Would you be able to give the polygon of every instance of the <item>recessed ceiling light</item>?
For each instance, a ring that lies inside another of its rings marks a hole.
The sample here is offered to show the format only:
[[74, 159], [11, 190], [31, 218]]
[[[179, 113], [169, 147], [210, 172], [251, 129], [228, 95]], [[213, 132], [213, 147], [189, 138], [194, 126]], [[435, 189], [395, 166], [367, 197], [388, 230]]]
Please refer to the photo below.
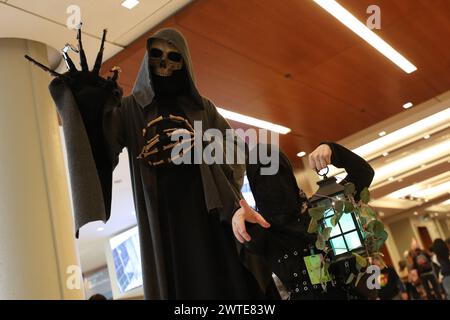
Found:
[[389, 177], [398, 176], [408, 171], [418, 167], [429, 162], [442, 157], [448, 156], [448, 150], [450, 150], [450, 140], [445, 140], [430, 147], [421, 149], [402, 158], [396, 160], [377, 168], [374, 179], [372, 183], [374, 185], [389, 178]]
[[300, 158], [305, 156], [306, 154], [306, 152], [302, 151], [298, 153], [297, 156], [300, 157]]
[[449, 189], [450, 191], [450, 181], [447, 181], [433, 186], [429, 188], [421, 189], [416, 191], [411, 194], [413, 197], [422, 198], [434, 198], [442, 194], [445, 194]]
[[319, 5], [368, 43], [390, 60], [407, 73], [411, 73], [417, 70], [417, 67], [415, 66], [391, 46], [380, 37], [372, 31], [364, 24], [338, 3], [334, 0], [313, 0]]
[[382, 155], [385, 157], [386, 157], [390, 154], [388, 152], [384, 152]]
[[416, 215], [417, 217], [418, 213], [417, 210], [416, 212], [415, 210], [414, 215]]
[[122, 2], [121, 5], [126, 8], [131, 10], [132, 9], [139, 4], [139, 1], [137, 0], [126, 0]]
[[390, 133], [382, 137], [376, 139], [352, 150], [360, 156], [367, 160], [373, 159], [375, 157], [379, 156], [380, 153], [392, 147], [398, 147], [403, 145], [406, 141], [410, 141], [419, 135], [424, 134], [432, 130], [436, 130], [442, 127], [443, 128], [447, 127], [450, 120], [450, 107], [443, 110], [397, 130]]
[[98, 227], [97, 230], [98, 231], [100, 232], [104, 230], [104, 227]]
[[386, 134], [386, 132], [385, 131], [381, 131], [381, 133], [380, 131], [378, 135], [381, 137], [385, 136]]
[[[397, 199], [408, 198], [412, 200], [415, 198], [434, 198], [446, 190], [446, 186], [445, 185], [438, 188], [439, 189], [429, 190], [432, 188], [427, 188], [428, 185], [435, 186], [439, 186], [443, 183], [448, 182], [450, 175], [450, 171], [432, 177], [423, 181], [420, 183], [415, 183], [413, 184], [395, 191], [385, 196], [390, 199]], [[428, 190], [426, 194], [420, 193], [424, 190]], [[449, 202], [450, 205], [450, 199]]]
[[239, 122], [247, 124], [253, 126], [265, 129], [282, 134], [290, 133], [291, 129], [280, 125], [274, 124], [270, 122], [244, 115], [234, 112], [221, 108], [217, 108], [218, 112], [225, 118], [230, 120]]
[[424, 136], [424, 139], [429, 139], [431, 136], [428, 134]]
[[413, 107], [413, 103], [409, 102], [408, 102], [404, 104], [403, 107], [404, 109], [408, 109], [412, 107]]

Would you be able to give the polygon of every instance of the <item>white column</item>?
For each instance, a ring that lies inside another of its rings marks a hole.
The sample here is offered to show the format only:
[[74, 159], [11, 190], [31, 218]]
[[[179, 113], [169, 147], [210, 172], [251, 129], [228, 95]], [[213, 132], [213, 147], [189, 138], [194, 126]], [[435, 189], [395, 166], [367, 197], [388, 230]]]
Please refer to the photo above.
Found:
[[[389, 231], [393, 241], [396, 246], [398, 254], [402, 257], [404, 252], [411, 249], [411, 242], [414, 237], [417, 241], [421, 241], [420, 240], [415, 231], [412, 223], [410, 218], [405, 218], [398, 221], [392, 222], [389, 226]], [[391, 240], [388, 241], [391, 243]]]
[[19, 39], [0, 39], [0, 299], [84, 299], [83, 286], [73, 290], [66, 285], [67, 279], [73, 285], [74, 283], [66, 272], [70, 266], [78, 266], [79, 262], [75, 244], [73, 223], [55, 107], [48, 92], [50, 76], [26, 61], [23, 56], [27, 54], [46, 64], [48, 59], [46, 46], [36, 42]]
[[388, 238], [386, 242], [385, 243], [387, 249], [390, 255], [392, 260], [393, 266], [397, 271], [398, 273], [398, 263], [399, 261], [404, 259], [403, 254], [403, 252], [399, 252], [399, 251], [396, 244], [394, 240], [394, 236], [388, 225], [385, 225], [385, 230], [388, 234]]

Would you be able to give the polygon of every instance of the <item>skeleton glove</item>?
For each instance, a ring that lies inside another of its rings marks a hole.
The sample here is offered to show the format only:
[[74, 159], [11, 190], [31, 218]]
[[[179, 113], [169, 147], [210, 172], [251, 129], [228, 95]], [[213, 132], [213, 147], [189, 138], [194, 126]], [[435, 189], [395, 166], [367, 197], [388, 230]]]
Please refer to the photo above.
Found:
[[[100, 47], [93, 69], [89, 70], [85, 53], [83, 47], [81, 37], [81, 24], [77, 32], [78, 50], [67, 43], [62, 50], [62, 55], [66, 63], [68, 70], [66, 73], [61, 74], [40, 63], [29, 56], [25, 54], [25, 58], [54, 77], [50, 85], [50, 90], [54, 97], [54, 91], [62, 85], [66, 85], [70, 88], [85, 121], [94, 121], [94, 118], [98, 118], [105, 111], [103, 106], [110, 106], [119, 105], [122, 97], [122, 89], [118, 86], [117, 81], [120, 68], [115, 67], [109, 71], [113, 74], [106, 78], [102, 78], [99, 74], [103, 57], [104, 46], [107, 30], [103, 30], [103, 34]], [[68, 52], [70, 50], [79, 54], [80, 60], [81, 70], [77, 69]]]

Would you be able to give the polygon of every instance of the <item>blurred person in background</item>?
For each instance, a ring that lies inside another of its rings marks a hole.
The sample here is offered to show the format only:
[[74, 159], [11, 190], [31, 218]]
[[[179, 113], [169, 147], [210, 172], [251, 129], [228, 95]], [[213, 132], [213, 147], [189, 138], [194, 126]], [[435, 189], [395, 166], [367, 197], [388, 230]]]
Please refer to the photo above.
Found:
[[441, 283], [442, 278], [440, 272], [441, 267], [436, 255], [433, 249], [433, 245], [432, 245], [428, 248], [427, 252], [430, 254], [433, 268], [434, 274], [439, 283]]
[[412, 247], [411, 254], [413, 261], [413, 270], [416, 270], [421, 283], [426, 293], [427, 299], [430, 300], [436, 299], [437, 300], [441, 300], [440, 289], [437, 279], [434, 272], [432, 260], [431, 255], [427, 252], [423, 250], [418, 247], [417, 242]]
[[435, 255], [440, 266], [440, 272], [443, 278], [441, 283], [446, 295], [446, 299], [450, 301], [450, 266], [449, 253], [449, 249], [446, 243], [441, 239], [436, 239], [432, 246], [432, 250]]
[[[426, 295], [418, 275], [417, 270], [414, 269], [414, 262], [413, 257], [412, 250], [406, 250], [403, 254], [404, 258], [406, 262], [406, 266], [408, 273], [408, 281], [411, 286], [411, 294], [409, 298], [415, 300], [419, 300], [424, 299]], [[413, 239], [411, 247], [417, 246], [417, 242]]]
[[412, 285], [415, 289], [417, 293], [417, 298], [414, 300], [419, 300], [426, 299], [426, 293], [421, 283], [421, 281], [419, 277], [419, 275], [416, 269], [413, 269], [409, 271], [409, 280]]
[[95, 294], [91, 296], [88, 300], [97, 301], [104, 301], [108, 300], [104, 295], [100, 294]]
[[402, 296], [403, 299], [414, 300], [419, 300], [422, 298], [421, 297], [415, 286], [411, 283], [410, 278], [410, 272], [407, 267], [407, 262], [406, 260], [402, 260], [398, 262], [399, 270], [399, 275], [398, 273], [400, 280], [401, 280], [405, 290], [404, 294]]

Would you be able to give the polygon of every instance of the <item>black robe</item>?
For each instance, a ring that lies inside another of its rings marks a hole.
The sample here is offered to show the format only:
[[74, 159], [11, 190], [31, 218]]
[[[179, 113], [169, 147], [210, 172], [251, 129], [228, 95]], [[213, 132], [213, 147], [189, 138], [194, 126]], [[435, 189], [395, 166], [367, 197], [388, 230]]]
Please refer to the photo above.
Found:
[[[166, 215], [175, 204], [171, 202], [160, 181], [167, 178], [137, 158], [146, 142], [141, 131], [158, 113], [146, 54], [140, 69], [132, 94], [119, 101], [108, 99], [99, 117], [83, 114], [91, 110], [78, 105], [71, 88], [57, 79], [50, 84], [50, 90], [62, 120], [66, 141], [77, 232], [84, 224], [97, 220], [107, 221], [110, 213], [112, 171], [123, 148], [127, 149], [129, 157], [134, 201], [138, 221], [145, 295], [146, 299], [193, 298], [261, 298], [260, 293], [273, 285], [270, 271], [259, 258], [243, 251], [232, 235], [230, 223], [235, 210], [239, 207], [240, 192], [246, 165], [232, 164], [200, 164], [182, 173], [189, 182], [175, 185], [184, 198], [177, 204], [184, 208], [196, 206], [195, 212], [188, 210], [184, 216]], [[178, 96], [173, 100], [190, 122], [201, 121], [204, 129], [218, 128], [223, 134], [230, 126], [210, 101], [199, 94], [196, 88], [188, 48], [182, 35], [174, 29], [163, 29], [151, 37], [171, 41], [182, 54], [186, 67], [189, 87], [188, 94]], [[194, 263], [198, 253], [195, 246], [208, 239], [202, 259], [214, 257], [214, 261], [204, 266], [205, 260]], [[192, 278], [199, 281], [194, 284], [183, 268], [182, 262], [193, 263], [185, 268], [198, 269]], [[224, 286], [226, 281], [227, 289], [221, 294], [211, 288], [212, 285]], [[196, 192], [188, 195], [182, 192], [182, 184], [189, 189], [193, 184]], [[192, 236], [192, 224], [202, 235], [195, 239], [185, 239]], [[181, 225], [188, 214], [192, 217], [192, 222]], [[168, 249], [167, 239], [171, 240], [176, 249]], [[174, 263], [174, 253], [183, 261]], [[189, 245], [190, 251], [183, 251], [183, 244]], [[174, 227], [170, 231], [173, 236], [167, 234], [168, 227]], [[209, 268], [204, 278], [200, 274]], [[260, 286], [255, 288], [255, 276]], [[248, 267], [243, 270], [241, 263]]]
[[[165, 163], [155, 167], [157, 186], [158, 217], [160, 224], [163, 245], [162, 252], [164, 258], [167, 277], [167, 290], [169, 299], [242, 299], [263, 298], [262, 292], [258, 287], [256, 280], [248, 270], [240, 262], [233, 235], [230, 226], [221, 222], [217, 212], [208, 213], [205, 200], [202, 180], [198, 164], [185, 164], [175, 165], [171, 163]], [[176, 97], [182, 95], [189, 99], [188, 95], [181, 89], [183, 85], [182, 81], [173, 81], [169, 79], [153, 76], [157, 117], [161, 116], [166, 118], [170, 115], [186, 118], [182, 109], [178, 106]], [[164, 120], [155, 125], [156, 130], [160, 137], [164, 136], [164, 130], [176, 127], [182, 128], [183, 125]], [[164, 139], [157, 146], [159, 150], [172, 142]], [[166, 158], [170, 152], [170, 148], [169, 151], [160, 152], [161, 158]], [[157, 83], [161, 83], [165, 84], [159, 91], [168, 91], [159, 93]], [[175, 72], [177, 77], [185, 71], [183, 69]]]

